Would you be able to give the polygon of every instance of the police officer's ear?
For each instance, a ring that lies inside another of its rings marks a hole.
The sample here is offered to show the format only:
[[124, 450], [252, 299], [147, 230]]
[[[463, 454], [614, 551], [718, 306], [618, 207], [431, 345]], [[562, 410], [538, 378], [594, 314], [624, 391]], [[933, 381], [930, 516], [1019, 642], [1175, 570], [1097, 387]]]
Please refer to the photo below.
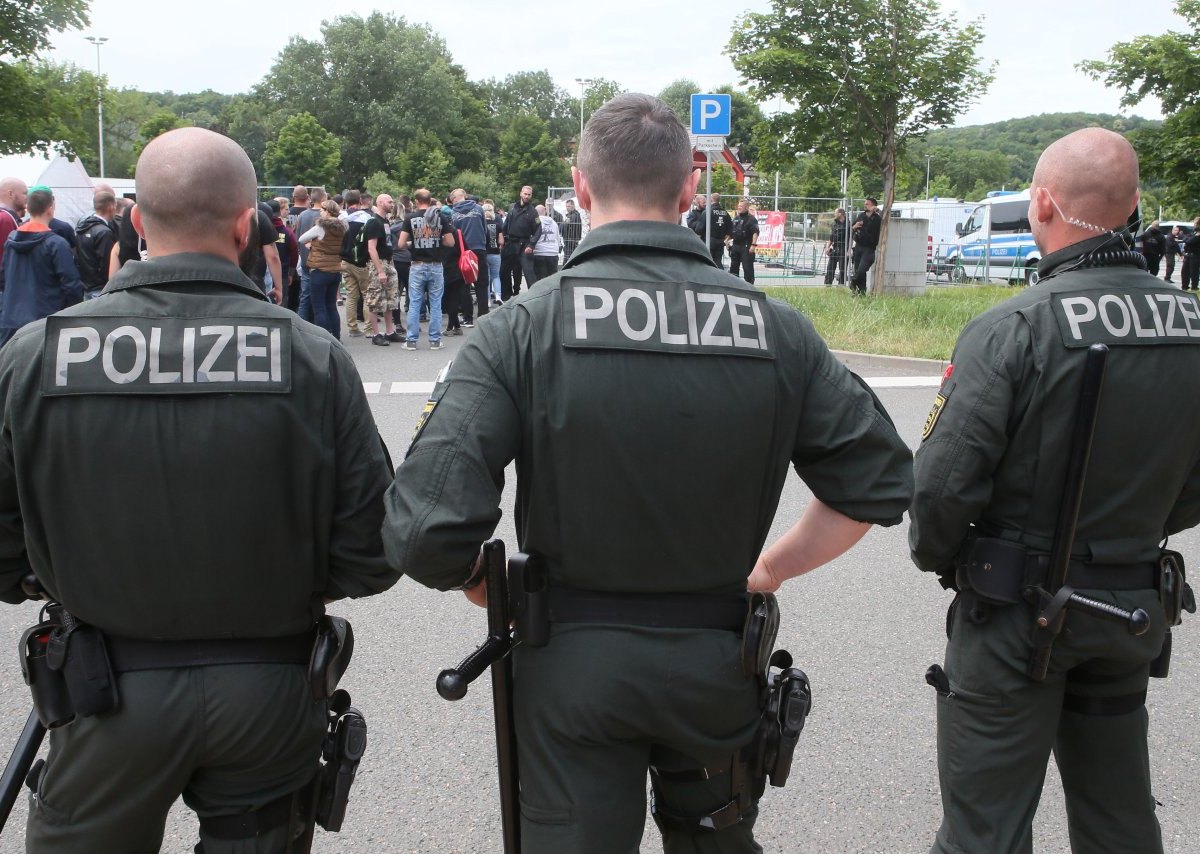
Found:
[[700, 169], [693, 169], [688, 174], [680, 191], [680, 195], [677, 201], [678, 205], [678, 212], [681, 214], [690, 210], [693, 202], [701, 175]]
[[143, 222], [139, 205], [135, 203], [130, 209], [128, 214], [132, 225], [139, 236], [144, 240], [145, 236]]
[[588, 211], [592, 210], [592, 205], [590, 195], [590, 188], [586, 177], [576, 166], [571, 166], [572, 182], [575, 191], [579, 206], [583, 209]]
[[1031, 188], [1030, 220], [1045, 224], [1051, 220], [1055, 212], [1051, 194], [1045, 187]]
[[251, 207], [246, 210], [235, 219], [233, 237], [239, 254], [245, 251], [250, 243], [251, 235], [257, 231], [258, 221], [258, 212], [257, 207]]

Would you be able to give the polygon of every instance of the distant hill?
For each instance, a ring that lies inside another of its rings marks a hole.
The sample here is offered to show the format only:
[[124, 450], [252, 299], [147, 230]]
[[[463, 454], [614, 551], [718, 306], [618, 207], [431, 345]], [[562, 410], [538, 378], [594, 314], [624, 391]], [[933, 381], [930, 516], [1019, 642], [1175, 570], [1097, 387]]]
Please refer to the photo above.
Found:
[[923, 143], [913, 147], [922, 149], [919, 160], [932, 149], [937, 148], [994, 152], [1005, 155], [1009, 161], [1012, 179], [1027, 185], [1031, 178], [1038, 157], [1043, 149], [1057, 138], [1086, 127], [1102, 127], [1124, 134], [1145, 127], [1161, 126], [1161, 121], [1107, 114], [1079, 113], [1050, 113], [981, 125], [933, 130], [928, 133]]

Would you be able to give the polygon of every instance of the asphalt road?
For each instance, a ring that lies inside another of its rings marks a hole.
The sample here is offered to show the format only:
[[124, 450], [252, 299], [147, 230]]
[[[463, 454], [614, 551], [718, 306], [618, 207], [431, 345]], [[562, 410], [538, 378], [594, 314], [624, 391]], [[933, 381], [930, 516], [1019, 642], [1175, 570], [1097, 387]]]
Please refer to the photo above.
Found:
[[[779, 640], [811, 678], [815, 706], [800, 744], [788, 788], [767, 790], [757, 831], [765, 850], [785, 852], [926, 852], [941, 817], [935, 759], [934, 692], [922, 681], [926, 666], [943, 658], [945, 609], [951, 600], [932, 577], [918, 573], [908, 559], [905, 524], [873, 531], [849, 555], [784, 587], [779, 598], [784, 617]], [[372, 854], [383, 852], [500, 852], [489, 685], [486, 676], [458, 704], [443, 702], [434, 692], [434, 677], [482, 640], [486, 617], [459, 594], [438, 594], [404, 578], [391, 592], [364, 601], [337, 603], [332, 610], [353, 620], [357, 643], [354, 662], [344, 682], [370, 723], [370, 742], [341, 835], [318, 833], [314, 851]], [[1167, 851], [1195, 851], [1200, 833], [1200, 731], [1196, 724], [1197, 630], [1187, 624], [1176, 632], [1171, 678], [1152, 681], [1149, 699], [1153, 777]], [[466, 339], [450, 338], [442, 352], [377, 347], [362, 339], [349, 339], [383, 436], [399, 462], [425, 398], [421, 391]], [[845, 357], [853, 369], [872, 382], [906, 440], [915, 448], [941, 369], [939, 364]], [[13, 742], [30, 708], [14, 651], [21, 631], [35, 619], [36, 607], [0, 608], [0, 636], [9, 637], [13, 654], [0, 658], [0, 751]], [[1069, 850], [1060, 786], [1052, 762], [1034, 832], [1037, 851]], [[178, 804], [168, 820], [164, 852], [190, 852], [196, 837], [194, 818]], [[793, 476], [783, 494], [771, 538], [779, 535], [797, 519], [811, 493]], [[24, 801], [22, 797], [0, 842], [0, 854], [23, 850]], [[498, 536], [515, 545], [511, 516], [513, 489], [510, 477]], [[1171, 541], [1186, 555], [1200, 556], [1196, 534]], [[659, 850], [656, 828], [648, 821], [643, 851]]]

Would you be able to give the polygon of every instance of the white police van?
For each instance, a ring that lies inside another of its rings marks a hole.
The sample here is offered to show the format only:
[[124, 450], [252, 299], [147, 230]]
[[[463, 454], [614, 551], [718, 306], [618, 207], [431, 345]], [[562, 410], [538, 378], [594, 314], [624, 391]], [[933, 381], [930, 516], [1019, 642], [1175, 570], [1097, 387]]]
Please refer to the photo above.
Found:
[[1028, 189], [1017, 193], [995, 194], [977, 204], [965, 221], [957, 226], [958, 237], [946, 254], [944, 262], [953, 269], [952, 278], [956, 281], [1001, 281], [1013, 284], [1033, 284], [1037, 282], [1037, 265], [1042, 255], [1034, 241], [1028, 218], [1030, 195]]

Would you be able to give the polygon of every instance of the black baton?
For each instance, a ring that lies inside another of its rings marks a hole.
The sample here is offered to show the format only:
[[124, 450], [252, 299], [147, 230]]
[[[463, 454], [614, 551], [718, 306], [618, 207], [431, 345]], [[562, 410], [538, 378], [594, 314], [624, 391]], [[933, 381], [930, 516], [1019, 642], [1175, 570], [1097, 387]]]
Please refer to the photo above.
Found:
[[31, 711], [9, 760], [0, 779], [0, 831], [2, 831], [10, 815], [22, 785], [27, 777], [47, 730], [39, 720], [36, 711]]
[[1040, 608], [1035, 624], [1032, 654], [1027, 669], [1028, 678], [1041, 683], [1047, 676], [1053, 644], [1062, 629], [1067, 609], [1074, 608], [1096, 616], [1124, 623], [1132, 635], [1145, 634], [1151, 621], [1143, 609], [1130, 612], [1113, 605], [1082, 596], [1066, 585], [1100, 402], [1108, 348], [1105, 344], [1093, 344], [1088, 349], [1067, 462], [1063, 493], [1055, 530], [1045, 588], [1032, 588], [1027, 595]]
[[504, 543], [496, 538], [484, 543], [482, 550], [486, 574], [488, 636], [485, 642], [454, 668], [443, 670], [437, 678], [437, 692], [446, 700], [457, 700], [465, 696], [468, 687], [486, 668], [491, 667], [503, 840], [504, 854], [520, 854], [519, 777], [516, 749], [516, 734], [513, 713], [513, 678], [511, 658], [508, 654], [513, 646]]

